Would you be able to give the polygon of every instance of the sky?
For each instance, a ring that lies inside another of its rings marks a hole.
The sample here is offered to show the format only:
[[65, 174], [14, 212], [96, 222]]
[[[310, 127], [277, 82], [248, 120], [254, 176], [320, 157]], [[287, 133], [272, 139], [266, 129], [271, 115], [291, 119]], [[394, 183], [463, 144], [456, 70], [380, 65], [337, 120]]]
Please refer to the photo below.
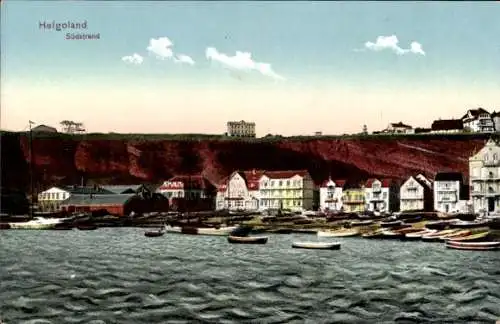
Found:
[[[492, 111], [500, 108], [500, 2], [390, 2], [212, 1], [208, 2], [116, 1], [24, 1], [6, 0], [1, 3], [1, 129], [22, 130], [28, 128], [28, 121], [58, 127], [61, 120], [81, 121], [89, 132], [152, 133], [201, 133], [218, 134], [226, 132], [226, 121], [255, 121], [257, 134], [308, 135], [320, 130], [324, 134], [360, 133], [364, 124], [371, 131], [383, 129], [391, 122], [402, 121], [416, 127], [429, 127], [434, 119], [460, 118], [467, 109], [482, 107]], [[53, 22], [61, 24], [61, 31], [47, 28]], [[73, 39], [78, 34], [90, 35], [92, 39]]]

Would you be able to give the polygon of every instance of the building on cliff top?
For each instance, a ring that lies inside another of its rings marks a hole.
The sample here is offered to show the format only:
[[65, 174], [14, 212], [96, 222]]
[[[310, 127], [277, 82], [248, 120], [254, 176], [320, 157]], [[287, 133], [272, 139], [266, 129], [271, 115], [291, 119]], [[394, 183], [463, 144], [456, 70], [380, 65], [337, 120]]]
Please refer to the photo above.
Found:
[[227, 122], [227, 135], [233, 137], [256, 137], [255, 123], [253, 122], [247, 122], [243, 120], [239, 121], [231, 121]]
[[342, 200], [343, 188], [347, 180], [333, 180], [330, 178], [322, 182], [320, 186], [319, 191], [319, 206], [321, 211], [338, 212], [342, 210]]
[[434, 121], [431, 126], [431, 131], [434, 133], [452, 133], [463, 132], [464, 128], [462, 120], [458, 119], [440, 119]]
[[491, 138], [482, 149], [469, 158], [469, 173], [470, 177], [469, 182], [471, 190], [471, 195], [474, 212], [481, 213], [500, 212], [500, 146]]
[[387, 133], [397, 133], [402, 134], [407, 133], [407, 134], [415, 132], [414, 131], [412, 127], [412, 126], [405, 124], [401, 121], [397, 123], [390, 123], [387, 128], [382, 132]]
[[433, 195], [432, 182], [425, 177], [421, 173], [416, 176], [411, 176], [401, 185], [400, 190], [400, 211], [433, 211]]
[[32, 132], [47, 133], [58, 133], [57, 129], [53, 127], [41, 124], [42, 125], [35, 126], [37, 127], [32, 128]]
[[486, 133], [490, 133], [495, 131], [495, 125], [492, 117], [490, 113], [486, 110], [480, 107], [476, 109], [469, 109], [466, 113], [461, 119], [463, 123], [464, 128], [470, 131], [475, 132]]

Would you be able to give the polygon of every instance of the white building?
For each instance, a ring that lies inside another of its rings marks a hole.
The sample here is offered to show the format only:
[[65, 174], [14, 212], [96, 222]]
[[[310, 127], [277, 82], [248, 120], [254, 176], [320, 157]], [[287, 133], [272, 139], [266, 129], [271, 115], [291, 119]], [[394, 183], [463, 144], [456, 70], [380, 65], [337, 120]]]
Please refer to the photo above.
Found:
[[259, 180], [264, 171], [260, 170], [251, 170], [249, 171], [238, 171], [234, 172], [219, 186], [216, 198], [216, 209], [221, 210], [225, 209], [232, 210], [259, 210]]
[[432, 199], [433, 195], [432, 186], [432, 182], [420, 174], [415, 177], [411, 176], [401, 185], [400, 190], [400, 210], [403, 211], [429, 211], [433, 210], [433, 203]]
[[397, 122], [399, 123], [390, 123], [386, 129], [385, 132], [392, 133], [414, 133], [414, 129], [409, 125], [407, 125], [401, 122]]
[[433, 195], [434, 205], [434, 210], [439, 212], [448, 213], [458, 211], [465, 211], [466, 203], [468, 200], [468, 191], [463, 184], [463, 177], [461, 173], [455, 172], [440, 172], [436, 174], [434, 181]]
[[95, 186], [90, 187], [80, 186], [63, 186], [61, 187], [52, 187], [38, 194], [38, 204], [40, 209], [44, 211], [55, 211], [59, 210], [62, 202], [68, 198], [73, 195], [81, 195], [104, 194], [114, 194], [114, 193], [101, 187]]
[[315, 185], [308, 171], [306, 170], [288, 171], [265, 171], [259, 181], [260, 201], [260, 205], [259, 209], [263, 210], [272, 209], [286, 209], [296, 211], [313, 210], [313, 204]]
[[481, 150], [469, 158], [469, 168], [471, 193], [474, 212], [496, 212], [500, 211], [500, 146], [493, 140], [491, 138]]
[[343, 206], [342, 205], [343, 186], [347, 182], [344, 180], [333, 180], [329, 178], [329, 179], [323, 182], [320, 187], [319, 192], [320, 206], [320, 210], [325, 211], [341, 211]]
[[380, 180], [373, 178], [367, 180], [364, 186], [365, 197], [366, 207], [365, 207], [367, 211], [390, 212], [397, 211], [399, 206], [399, 198], [398, 200], [399, 193], [397, 189], [396, 183], [395, 183], [389, 179], [382, 179]]
[[495, 132], [500, 132], [500, 112], [493, 112], [491, 115], [492, 118], [495, 126]]
[[482, 108], [478, 108], [476, 109], [469, 109], [466, 113], [462, 118], [464, 129], [467, 129], [473, 132], [479, 132], [484, 133], [495, 132], [495, 125], [491, 115], [489, 112]]
[[255, 124], [254, 122], [246, 122], [243, 120], [239, 121], [231, 121], [227, 122], [227, 136], [242, 137], [256, 137]]

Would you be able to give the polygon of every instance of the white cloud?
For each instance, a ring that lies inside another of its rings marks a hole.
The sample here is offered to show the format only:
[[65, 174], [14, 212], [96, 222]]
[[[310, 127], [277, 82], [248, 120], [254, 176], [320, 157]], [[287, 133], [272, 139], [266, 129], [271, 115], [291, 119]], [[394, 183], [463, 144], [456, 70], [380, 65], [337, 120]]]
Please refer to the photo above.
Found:
[[236, 54], [233, 56], [229, 56], [223, 53], [218, 52], [217, 48], [208, 47], [205, 53], [207, 59], [213, 61], [221, 63], [224, 66], [233, 70], [244, 71], [248, 72], [252, 71], [256, 71], [264, 75], [272, 78], [276, 80], [285, 80], [285, 78], [275, 72], [272, 68], [271, 64], [261, 62], [257, 62], [252, 59], [251, 53], [245, 52], [236, 51]]
[[410, 50], [412, 53], [424, 55], [425, 56], [426, 54], [424, 50], [422, 49], [422, 45], [419, 43], [414, 41], [414, 42], [411, 43], [411, 47]]
[[136, 53], [133, 54], [128, 56], [123, 56], [121, 60], [127, 63], [136, 64], [138, 65], [142, 63], [144, 59], [143, 58], [142, 56]]
[[190, 56], [183, 54], [178, 54], [173, 58], [175, 63], [182, 63], [192, 65], [196, 64], [195, 63], [195, 62]]
[[152, 38], [150, 39], [148, 48], [147, 49], [150, 53], [155, 54], [157, 58], [162, 59], [172, 58], [173, 56], [173, 52], [171, 48], [173, 44], [168, 37], [161, 37], [156, 39]]
[[399, 55], [403, 55], [408, 53], [412, 53], [416, 54], [425, 55], [425, 53], [422, 48], [421, 44], [415, 41], [411, 43], [410, 49], [406, 49], [402, 48], [398, 45], [399, 43], [397, 36], [393, 35], [389, 36], [378, 36], [375, 43], [369, 41], [365, 43], [365, 48], [369, 50], [375, 51], [390, 50]]

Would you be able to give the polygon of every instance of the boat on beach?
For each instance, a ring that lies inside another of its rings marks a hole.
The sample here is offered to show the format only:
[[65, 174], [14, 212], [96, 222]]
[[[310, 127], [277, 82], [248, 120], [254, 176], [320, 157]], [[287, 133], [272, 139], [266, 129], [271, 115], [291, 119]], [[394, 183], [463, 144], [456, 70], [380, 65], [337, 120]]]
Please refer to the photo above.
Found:
[[341, 243], [337, 242], [293, 242], [292, 244], [292, 248], [303, 249], [310, 249], [329, 250], [339, 250], [341, 246]]
[[446, 243], [446, 247], [451, 249], [468, 250], [500, 250], [500, 242], [467, 242], [451, 241], [447, 241]]
[[466, 236], [448, 239], [447, 242], [457, 242], [474, 241], [484, 239], [491, 233], [488, 231], [482, 231], [484, 232], [480, 232], [476, 233]]
[[238, 244], [266, 244], [268, 240], [268, 236], [245, 236], [247, 237], [231, 236], [232, 235], [228, 236], [228, 241], [229, 243]]
[[452, 239], [457, 238], [468, 236], [472, 234], [474, 234], [469, 230], [458, 230], [458, 231], [440, 236], [440, 240], [444, 241], [448, 239]]
[[404, 239], [407, 240], [421, 240], [424, 235], [427, 235], [432, 234], [437, 232], [437, 230], [433, 230], [425, 229], [420, 231], [411, 233], [405, 233]]
[[77, 224], [75, 227], [79, 230], [86, 231], [90, 230], [94, 230], [98, 229], [98, 226], [94, 224]]
[[359, 235], [360, 233], [358, 229], [340, 229], [342, 230], [330, 231], [317, 231], [317, 236], [320, 237], [350, 237]]
[[460, 231], [455, 229], [453, 230], [443, 230], [428, 234], [422, 236], [422, 241], [429, 242], [438, 242], [442, 240], [441, 237], [443, 236], [452, 234], [457, 232]]
[[164, 229], [159, 229], [155, 231], [147, 231], [143, 234], [147, 237], [159, 237], [164, 235], [165, 233]]

